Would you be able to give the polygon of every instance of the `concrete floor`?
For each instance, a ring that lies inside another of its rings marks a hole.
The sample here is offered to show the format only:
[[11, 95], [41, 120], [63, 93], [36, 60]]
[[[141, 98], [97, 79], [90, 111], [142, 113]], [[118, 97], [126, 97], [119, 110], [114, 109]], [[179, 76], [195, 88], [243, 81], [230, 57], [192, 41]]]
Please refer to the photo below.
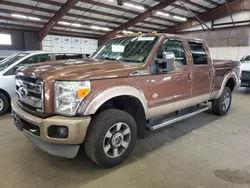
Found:
[[115, 168], [106, 170], [99, 168], [86, 158], [84, 154], [80, 154], [77, 158], [70, 160], [54, 157], [47, 154], [32, 146], [30, 142], [13, 125], [10, 114], [0, 118], [0, 188], [80, 188], [87, 187], [126, 188], [141, 187], [146, 188], [150, 187], [157, 188], [237, 188], [245, 188], [250, 187], [250, 97], [250, 90], [242, 90], [233, 94], [233, 104], [230, 113], [224, 117], [218, 117], [213, 115], [209, 112], [198, 115], [187, 120], [176, 124], [172, 127], [165, 129], [150, 136], [143, 140], [139, 140], [130, 158], [123, 164]]

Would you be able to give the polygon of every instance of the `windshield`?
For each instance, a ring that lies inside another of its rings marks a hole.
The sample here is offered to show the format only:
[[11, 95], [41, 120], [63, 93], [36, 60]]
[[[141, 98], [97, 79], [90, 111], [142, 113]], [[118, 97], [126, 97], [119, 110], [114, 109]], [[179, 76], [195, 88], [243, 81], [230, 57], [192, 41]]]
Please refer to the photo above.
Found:
[[242, 63], [250, 63], [250, 55], [248, 55], [244, 57], [239, 61]]
[[0, 62], [0, 71], [2, 71], [8, 67], [12, 64], [19, 60], [20, 59], [28, 55], [30, 53], [17, 53], [15, 54], [10, 56], [6, 58]]
[[146, 60], [150, 53], [158, 38], [157, 36], [130, 36], [132, 37], [127, 37], [117, 38], [112, 40], [106, 44], [97, 49], [90, 57], [90, 58], [95, 59], [116, 60], [118, 60], [127, 63], [142, 63]]

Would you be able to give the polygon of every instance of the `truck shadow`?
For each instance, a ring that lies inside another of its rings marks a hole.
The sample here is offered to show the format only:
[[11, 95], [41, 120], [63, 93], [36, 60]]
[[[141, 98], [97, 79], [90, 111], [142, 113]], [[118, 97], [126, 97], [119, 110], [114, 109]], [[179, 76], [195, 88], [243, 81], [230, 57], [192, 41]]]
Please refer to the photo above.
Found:
[[[210, 112], [206, 112], [199, 115], [190, 118], [184, 121], [174, 124], [170, 127], [164, 128], [158, 131], [149, 134], [146, 138], [142, 140], [138, 140], [137, 144], [129, 158], [122, 164], [118, 166], [111, 169], [103, 169], [99, 167], [91, 161], [90, 161], [82, 150], [75, 159], [68, 160], [66, 159], [51, 156], [35, 148], [33, 148], [28, 152], [32, 152], [32, 158], [27, 158], [23, 159], [21, 154], [20, 160], [27, 160], [31, 162], [32, 170], [27, 171], [29, 179], [37, 179], [38, 177], [46, 180], [50, 185], [62, 187], [78, 187], [81, 185], [86, 184], [96, 179], [100, 178], [118, 170], [118, 169], [137, 161], [145, 157], [152, 152], [157, 149], [161, 147], [168, 147], [167, 145], [173, 141], [191, 132], [196, 129], [198, 129], [216, 120], [221, 117], [215, 116]], [[34, 155], [37, 158], [34, 161]], [[30, 155], [23, 155], [26, 157]]]

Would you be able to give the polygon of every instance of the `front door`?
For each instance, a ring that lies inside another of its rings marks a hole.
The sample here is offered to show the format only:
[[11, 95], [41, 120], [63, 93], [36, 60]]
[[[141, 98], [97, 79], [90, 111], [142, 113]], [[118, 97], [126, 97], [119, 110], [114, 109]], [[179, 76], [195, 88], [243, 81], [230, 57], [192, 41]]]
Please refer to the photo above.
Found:
[[[191, 69], [190, 68], [190, 61], [186, 58], [187, 56], [185, 49], [184, 49], [182, 40], [176, 39], [166, 39], [163, 43], [159, 49], [156, 56], [157, 59], [162, 59], [162, 52], [173, 52], [175, 55], [175, 70], [167, 72], [156, 73], [155, 68], [155, 64], [156, 63], [152, 62], [151, 69], [151, 75], [149, 76], [150, 88], [150, 100], [148, 101], [148, 105], [151, 110], [149, 111], [151, 112], [150, 116], [153, 117], [163, 114], [166, 114], [167, 108], [166, 111], [157, 107], [165, 106], [170, 103], [184, 99], [190, 98], [191, 94], [191, 80], [189, 77]], [[171, 107], [169, 104], [168, 108]]]

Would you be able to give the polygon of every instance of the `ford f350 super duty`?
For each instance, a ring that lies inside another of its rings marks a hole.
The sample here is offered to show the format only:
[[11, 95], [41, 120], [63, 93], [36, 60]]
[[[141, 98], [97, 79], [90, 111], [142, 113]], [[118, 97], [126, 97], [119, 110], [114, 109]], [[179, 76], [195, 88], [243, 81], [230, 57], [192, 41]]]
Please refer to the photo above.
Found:
[[89, 158], [102, 167], [111, 167], [119, 164], [125, 160], [131, 152], [138, 138], [144, 138], [147, 131], [153, 131], [207, 110], [211, 107], [213, 112], [217, 115], [223, 116], [229, 111], [232, 99], [232, 91], [239, 86], [240, 80], [239, 61], [213, 61], [210, 56], [209, 49], [203, 40], [176, 35], [162, 34], [148, 34], [146, 35], [134, 35], [115, 38], [103, 45], [87, 59], [79, 60], [46, 62], [18, 69], [16, 76], [16, 98], [12, 102], [13, 115], [15, 124], [26, 136], [32, 143], [41, 149], [53, 155], [69, 158], [74, 158], [77, 154], [80, 147], [84, 148]]

